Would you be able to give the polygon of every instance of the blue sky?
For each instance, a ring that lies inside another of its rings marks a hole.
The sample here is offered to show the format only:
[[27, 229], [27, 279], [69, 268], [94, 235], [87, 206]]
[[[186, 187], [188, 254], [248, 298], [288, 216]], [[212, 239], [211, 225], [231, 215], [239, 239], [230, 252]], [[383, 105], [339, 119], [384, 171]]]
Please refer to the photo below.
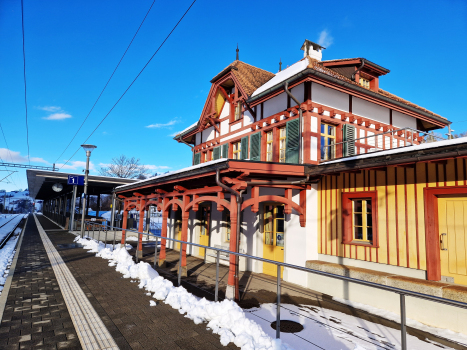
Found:
[[[464, 66], [467, 55], [467, 3], [463, 1], [395, 1], [387, 2], [363, 1], [355, 3], [344, 1], [310, 2], [248, 1], [226, 2], [198, 0], [189, 13], [137, 81], [88, 142], [98, 146], [92, 155], [93, 174], [103, 164], [122, 154], [137, 157], [155, 172], [180, 169], [191, 164], [190, 148], [172, 140], [171, 135], [197, 121], [210, 87], [209, 80], [235, 59], [235, 50], [238, 42], [242, 61], [275, 73], [281, 58], [284, 66], [291, 65], [302, 57], [301, 45], [305, 38], [314, 41], [321, 40], [326, 48], [322, 59], [364, 57], [392, 71], [380, 79], [380, 87], [448, 118], [457, 132], [467, 131], [467, 115], [465, 104], [467, 70]], [[55, 162], [63, 164], [77, 149], [107, 113], [188, 7], [192, 1], [156, 1], [133, 44], [99, 102], [69, 149], [58, 158], [88, 113], [149, 8], [153, 0], [135, 1], [40, 1], [24, 0], [30, 156], [32, 164], [49, 165]], [[20, 0], [2, 0], [0, 4], [0, 119], [9, 148], [0, 133], [0, 156], [6, 161], [27, 162], [23, 74]], [[1, 183], [0, 187], [9, 190], [27, 187], [25, 170], [18, 170], [11, 183]], [[81, 149], [63, 171], [80, 172], [86, 155]]]

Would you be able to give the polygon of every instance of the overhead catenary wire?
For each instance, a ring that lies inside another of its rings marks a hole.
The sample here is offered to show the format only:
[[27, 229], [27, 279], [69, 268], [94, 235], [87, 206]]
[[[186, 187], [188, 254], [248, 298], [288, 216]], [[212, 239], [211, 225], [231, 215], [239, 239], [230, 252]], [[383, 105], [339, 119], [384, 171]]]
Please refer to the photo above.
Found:
[[150, 6], [138, 28], [120, 59], [118, 63], [110, 76], [95, 102], [85, 118], [71, 140], [62, 152], [55, 162], [56, 164], [58, 161], [66, 151], [74, 140], [88, 118], [92, 112], [94, 108], [100, 99], [121, 63], [137, 35], [140, 29], [145, 21], [151, 10], [156, 0], [154, 0]]
[[23, 61], [23, 66], [24, 88], [24, 94], [25, 110], [26, 132], [26, 137], [28, 153], [28, 162], [30, 166], [30, 153], [29, 140], [28, 119], [27, 97], [26, 71], [25, 49], [25, 44], [24, 23], [24, 11], [23, 0], [21, 0], [21, 6], [22, 28], [22, 39]]
[[[109, 111], [102, 119], [99, 123], [83, 143], [84, 145], [105, 120], [110, 114], [129, 90], [143, 72], [146, 68], [175, 30], [192, 7], [196, 2], [198, 0], [194, 0], [167, 36], [143, 67], [130, 84], [116, 102]], [[81, 148], [80, 146], [73, 154], [60, 168], [60, 169], [64, 167], [77, 153]]]

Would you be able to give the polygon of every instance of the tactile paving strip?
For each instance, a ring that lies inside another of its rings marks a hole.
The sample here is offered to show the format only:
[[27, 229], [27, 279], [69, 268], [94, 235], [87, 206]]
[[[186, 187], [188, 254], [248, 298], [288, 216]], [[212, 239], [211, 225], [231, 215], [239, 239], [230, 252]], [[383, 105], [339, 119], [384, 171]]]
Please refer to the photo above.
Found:
[[87, 350], [102, 349], [119, 349], [117, 345], [91, 304], [57, 251], [46, 234], [36, 216], [34, 215], [38, 230], [60, 287], [61, 291], [80, 341], [82, 348]]

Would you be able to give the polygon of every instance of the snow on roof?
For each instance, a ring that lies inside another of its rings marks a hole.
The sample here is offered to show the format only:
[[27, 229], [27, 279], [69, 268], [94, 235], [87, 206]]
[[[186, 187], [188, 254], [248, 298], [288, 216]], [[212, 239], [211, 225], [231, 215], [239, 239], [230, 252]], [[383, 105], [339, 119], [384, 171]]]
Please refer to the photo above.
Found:
[[179, 132], [175, 135], [175, 138], [189, 130], [194, 127], [197, 126], [198, 122], [198, 121], [196, 122], [183, 130]]
[[319, 165], [324, 165], [341, 162], [354, 160], [358, 160], [368, 158], [388, 155], [428, 149], [459, 144], [467, 143], [467, 137], [463, 137], [461, 138], [433, 142], [410, 146], [397, 148], [388, 150], [369, 153], [361, 154], [355, 156], [344, 158], [337, 159], [332, 161], [328, 161]]
[[270, 80], [266, 83], [260, 87], [253, 93], [251, 97], [253, 97], [271, 88], [280, 83], [297, 74], [306, 69], [309, 63], [307, 58], [302, 60], [279, 72]]
[[171, 176], [175, 174], [181, 173], [204, 167], [223, 162], [227, 161], [229, 160], [225, 158], [221, 158], [221, 159], [214, 160], [184, 168], [174, 171], [167, 173], [162, 174], [157, 176], [135, 182], [127, 185], [122, 185], [115, 188], [118, 189], [123, 189], [131, 185], [139, 184], [143, 184], [152, 180], [166, 177]]

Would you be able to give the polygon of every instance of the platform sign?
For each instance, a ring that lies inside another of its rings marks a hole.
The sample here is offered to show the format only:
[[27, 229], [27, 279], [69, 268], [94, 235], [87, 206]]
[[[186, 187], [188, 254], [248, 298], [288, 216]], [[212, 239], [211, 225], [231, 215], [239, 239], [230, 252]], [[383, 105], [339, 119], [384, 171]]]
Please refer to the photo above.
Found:
[[84, 186], [84, 176], [74, 175], [68, 175], [68, 180], [67, 184], [69, 185], [73, 185]]

